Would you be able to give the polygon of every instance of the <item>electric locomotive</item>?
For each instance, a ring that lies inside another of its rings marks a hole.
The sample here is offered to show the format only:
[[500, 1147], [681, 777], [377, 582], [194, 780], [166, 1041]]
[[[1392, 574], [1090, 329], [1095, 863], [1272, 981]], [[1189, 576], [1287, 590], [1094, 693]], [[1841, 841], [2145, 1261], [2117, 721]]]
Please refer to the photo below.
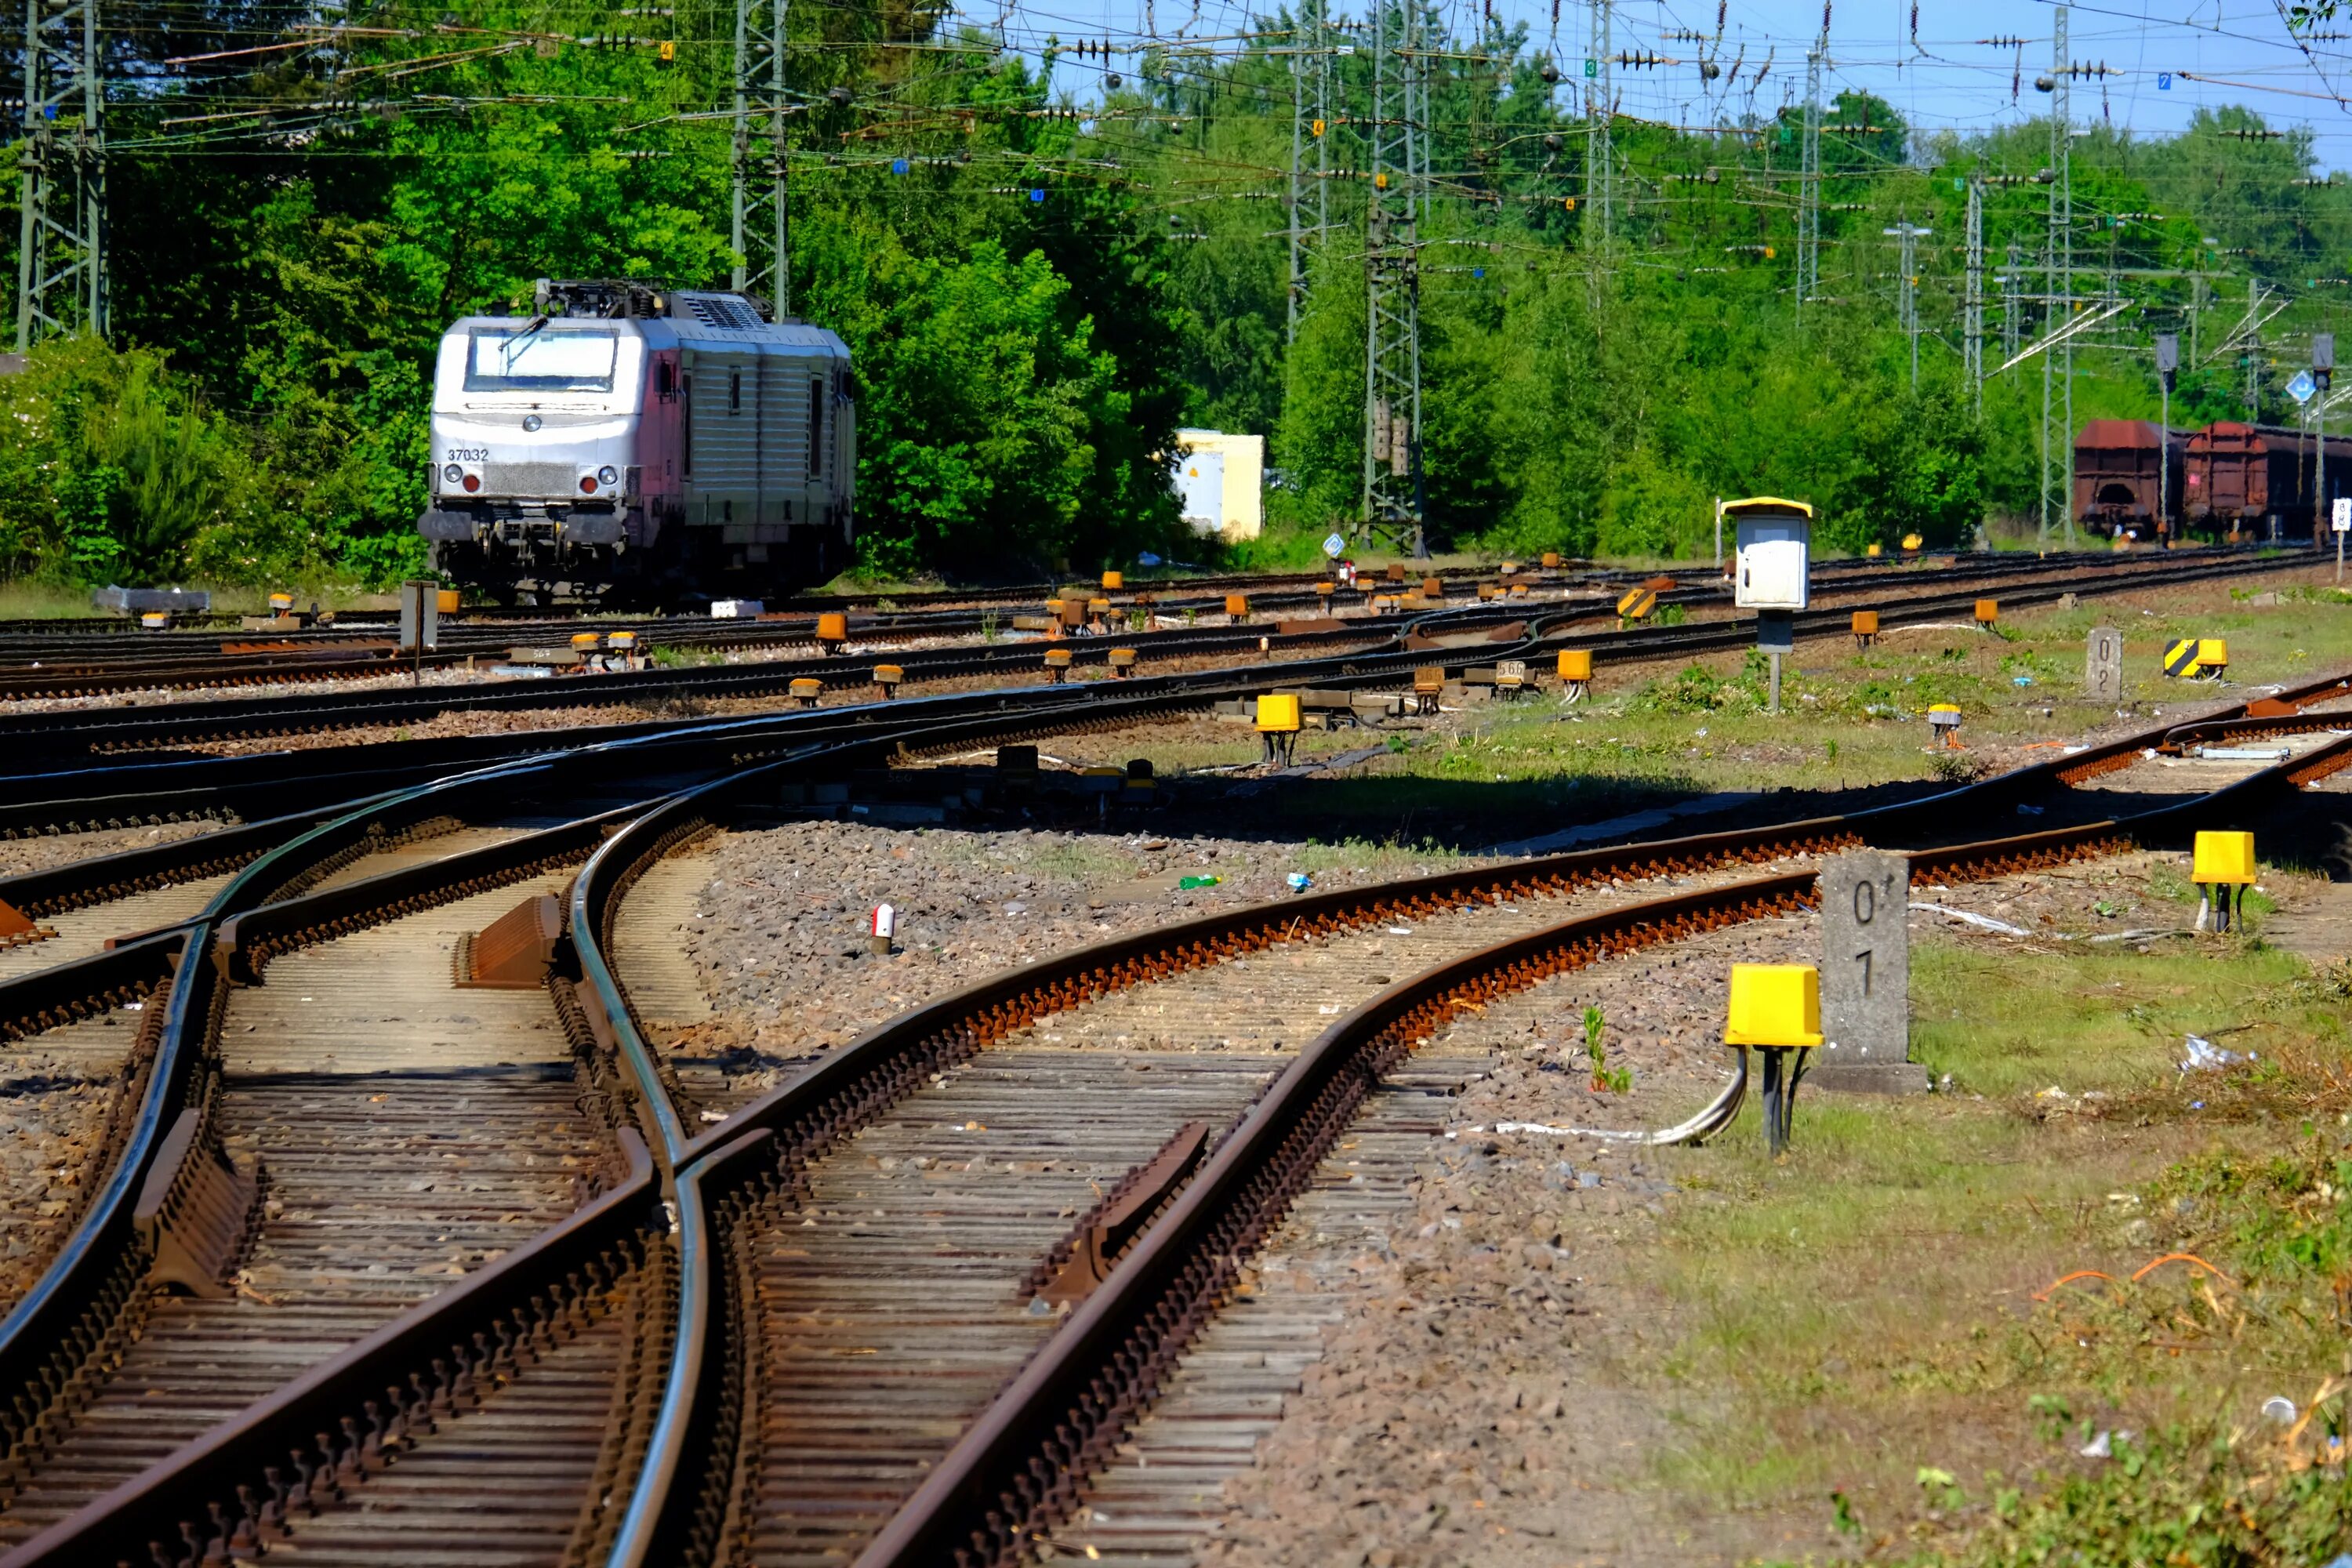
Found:
[[429, 506], [418, 521], [436, 570], [500, 598], [573, 596], [669, 602], [718, 595], [763, 597], [828, 579], [848, 563], [855, 537], [856, 412], [848, 352], [839, 336], [804, 322], [773, 321], [763, 303], [742, 294], [663, 289], [633, 281], [540, 281], [530, 316], [465, 317], [443, 336], [435, 374]]

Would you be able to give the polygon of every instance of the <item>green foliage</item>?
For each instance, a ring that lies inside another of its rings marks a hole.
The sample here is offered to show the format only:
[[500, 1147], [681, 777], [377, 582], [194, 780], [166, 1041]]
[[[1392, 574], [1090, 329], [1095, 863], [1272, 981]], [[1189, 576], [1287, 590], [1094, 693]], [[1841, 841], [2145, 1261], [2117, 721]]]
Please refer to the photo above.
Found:
[[[162, 86], [110, 109], [118, 373], [37, 374], [5, 399], [37, 429], [23, 486], [0, 506], [0, 565], [60, 581], [193, 570], [242, 580], [301, 575], [379, 584], [419, 569], [430, 354], [452, 318], [510, 306], [541, 276], [645, 278], [674, 286], [725, 286], [731, 276], [731, 16], [707, 0], [686, 0], [667, 17], [505, 0], [463, 14], [394, 3], [331, 49], [270, 45], [271, 16], [206, 5], [117, 46]], [[1054, 112], [1045, 76], [985, 37], [940, 33], [937, 13], [895, 4], [790, 10], [792, 309], [850, 341], [859, 374], [861, 570], [986, 576], [1113, 564], [1143, 549], [1202, 560], [1221, 548], [1180, 532], [1162, 458], [1180, 423], [1269, 436], [1268, 537], [1233, 553], [1237, 564], [1307, 564], [1321, 535], [1360, 513], [1364, 469], [1364, 181], [1318, 180], [1301, 213], [1319, 226], [1293, 324], [1288, 247], [1262, 175], [1288, 159], [1293, 63], [1281, 15], [1224, 58], [1139, 60], [1092, 121]], [[1957, 234], [1969, 173], [2031, 175], [2047, 157], [2046, 123], [1923, 135], [1881, 99], [1842, 92], [1832, 120], [1876, 127], [1824, 144], [1822, 294], [1798, 322], [1788, 285], [1793, 215], [1737, 195], [1784, 175], [1801, 129], [1789, 110], [1736, 133], [1628, 122], [1616, 144], [1630, 175], [1675, 196], [1622, 205], [1606, 245], [1561, 198], [1587, 187], [1572, 99], [1546, 88], [1523, 30], [1431, 50], [1432, 166], [1475, 172], [1432, 201], [1423, 227], [1421, 447], [1434, 547], [1711, 558], [1713, 499], [1769, 492], [1812, 501], [1822, 549], [1851, 552], [1915, 532], [1943, 548], [2037, 505], [2041, 381], [2025, 370], [1991, 379], [1979, 399], [1935, 342], [1960, 290], [1953, 246], [1921, 250], [1930, 339], [1917, 368], [1885, 310], [1886, 226], [1899, 218]], [[2098, 264], [2139, 270], [2146, 311], [2170, 321], [2189, 303], [2180, 277], [2241, 256], [2255, 276], [2294, 282], [2352, 250], [2352, 186], [2311, 184], [2312, 139], [2240, 140], [2257, 118], [2221, 108], [2161, 142], [2088, 126], [2074, 143], [2074, 189]], [[2183, 373], [2175, 422], [2242, 415], [2248, 373], [2262, 416], [2282, 413], [2278, 368], [2220, 357]], [[1370, 63], [1366, 50], [1335, 59], [1326, 165], [1366, 167]], [[2156, 384], [2137, 358], [2077, 363], [2076, 416], [2154, 416]], [[1988, 250], [2043, 233], [2045, 192], [2027, 181], [1984, 187]], [[184, 74], [161, 59], [218, 48], [253, 63]], [[2306, 331], [2296, 304], [2273, 331]]]
[[226, 526], [268, 489], [266, 478], [242, 469], [236, 437], [184, 380], [169, 374], [160, 355], [145, 351], [113, 352], [86, 338], [37, 345], [23, 374], [0, 380], [0, 418], [7, 419], [15, 438], [0, 445], [0, 563], [11, 574], [46, 576], [62, 582], [142, 581], [187, 571], [191, 544], [204, 530]]

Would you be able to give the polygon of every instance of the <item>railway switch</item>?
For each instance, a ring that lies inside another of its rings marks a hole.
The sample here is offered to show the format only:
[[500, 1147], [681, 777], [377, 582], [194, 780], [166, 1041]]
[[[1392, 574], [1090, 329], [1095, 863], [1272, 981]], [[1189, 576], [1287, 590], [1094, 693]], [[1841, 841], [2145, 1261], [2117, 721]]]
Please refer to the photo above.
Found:
[[2200, 900], [2196, 930], [2227, 932], [2239, 925], [2244, 890], [2255, 881], [2255, 850], [2252, 832], [2200, 830], [2195, 837], [2192, 858], [2192, 879], [2200, 889]]
[[881, 699], [886, 701], [894, 699], [898, 689], [904, 679], [904, 668], [892, 664], [876, 665], [873, 674]]
[[1880, 633], [1879, 612], [1873, 610], [1858, 610], [1852, 613], [1851, 629], [1859, 649], [1866, 649], [1874, 645]]
[[828, 656], [837, 655], [847, 639], [846, 615], [839, 612], [828, 612], [818, 615], [814, 636], [823, 652]]
[[1051, 648], [1045, 653], [1044, 661], [1050, 683], [1058, 685], [1065, 683], [1067, 672], [1072, 666], [1073, 655], [1068, 648]]
[[1980, 629], [1990, 631], [1997, 624], [1999, 619], [1999, 608], [1997, 600], [1992, 598], [1979, 598], [1975, 604], [1975, 619]]
[[1957, 704], [1939, 703], [1929, 705], [1927, 717], [1930, 725], [1932, 742], [1941, 749], [1958, 749], [1955, 738], [1962, 719], [1961, 710]]
[[1588, 695], [1592, 671], [1592, 657], [1590, 648], [1561, 649], [1558, 655], [1557, 674], [1562, 687], [1562, 701], [1572, 705]]
[[1133, 648], [1114, 648], [1109, 651], [1108, 661], [1113, 679], [1127, 679], [1131, 676], [1138, 660], [1138, 651]]
[[790, 696], [804, 709], [812, 709], [818, 706], [823, 682], [814, 677], [793, 678], [789, 686]]
[[1742, 1048], [1742, 1073], [1747, 1047], [1762, 1051], [1763, 1116], [1769, 1149], [1776, 1157], [1786, 1152], [1792, 1123], [1794, 1092], [1806, 1066], [1806, 1051], [1821, 1046], [1820, 973], [1813, 965], [1739, 963], [1732, 968], [1725, 1044]]
[[2167, 644], [2163, 662], [2164, 672], [2168, 677], [2191, 679], [2220, 679], [2229, 662], [2226, 640], [2219, 638], [2181, 638]]
[[1289, 766], [1292, 759], [1298, 732], [1302, 727], [1302, 700], [1297, 692], [1263, 695], [1256, 701], [1255, 726], [1262, 738], [1264, 763]]

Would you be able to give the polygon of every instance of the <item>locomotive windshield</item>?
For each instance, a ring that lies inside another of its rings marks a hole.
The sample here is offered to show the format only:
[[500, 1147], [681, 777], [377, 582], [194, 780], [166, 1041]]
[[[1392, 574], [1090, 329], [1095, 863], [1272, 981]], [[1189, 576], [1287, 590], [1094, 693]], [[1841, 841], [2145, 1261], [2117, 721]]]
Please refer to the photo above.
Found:
[[464, 389], [472, 392], [609, 392], [613, 389], [618, 334], [611, 330], [541, 325], [514, 330], [492, 329], [471, 332]]

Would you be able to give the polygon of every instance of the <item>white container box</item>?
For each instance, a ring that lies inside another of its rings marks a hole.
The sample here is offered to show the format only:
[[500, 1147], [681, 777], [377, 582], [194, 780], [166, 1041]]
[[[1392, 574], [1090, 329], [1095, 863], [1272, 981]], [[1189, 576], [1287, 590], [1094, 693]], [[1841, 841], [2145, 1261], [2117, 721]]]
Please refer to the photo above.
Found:
[[1800, 503], [1760, 499], [1725, 503], [1724, 510], [1736, 523], [1735, 603], [1741, 609], [1801, 611], [1809, 606], [1810, 510]]

